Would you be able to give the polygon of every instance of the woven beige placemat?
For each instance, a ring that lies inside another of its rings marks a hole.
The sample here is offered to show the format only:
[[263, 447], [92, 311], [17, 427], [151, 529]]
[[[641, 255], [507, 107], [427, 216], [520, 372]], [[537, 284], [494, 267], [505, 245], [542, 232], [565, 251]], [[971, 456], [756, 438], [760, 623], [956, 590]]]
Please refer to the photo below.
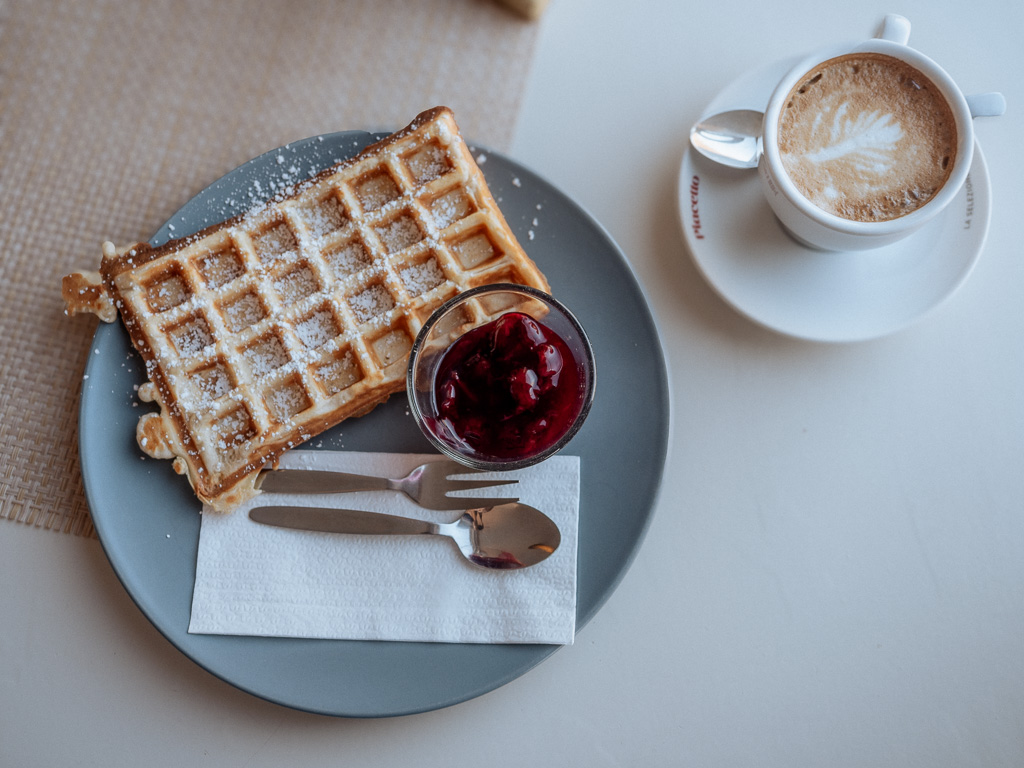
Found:
[[263, 152], [301, 138], [344, 129], [401, 127], [424, 109], [442, 104], [452, 107], [467, 139], [501, 150], [510, 143], [538, 26], [491, 0], [237, 0], [124, 3], [119, 0], [56, 1], [0, 0], [0, 447], [0, 518], [85, 536], [95, 535], [83, 491], [77, 452], [78, 398], [95, 319], [63, 316], [60, 276], [77, 268], [98, 264], [102, 240], [124, 243], [146, 239], [190, 197], [229, 170]]

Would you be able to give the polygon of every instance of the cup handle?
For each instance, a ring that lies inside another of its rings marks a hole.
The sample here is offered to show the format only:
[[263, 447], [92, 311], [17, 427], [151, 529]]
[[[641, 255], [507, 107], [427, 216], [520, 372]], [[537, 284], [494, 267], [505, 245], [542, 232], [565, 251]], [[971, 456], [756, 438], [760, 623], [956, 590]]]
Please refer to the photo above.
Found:
[[1004, 114], [1006, 109], [1006, 102], [1004, 97], [999, 91], [965, 96], [972, 117], [979, 117], [1000, 116]]
[[887, 14], [882, 21], [880, 32], [876, 36], [876, 38], [893, 42], [900, 45], [906, 45], [909, 39], [911, 28], [910, 21], [906, 18], [897, 14]]

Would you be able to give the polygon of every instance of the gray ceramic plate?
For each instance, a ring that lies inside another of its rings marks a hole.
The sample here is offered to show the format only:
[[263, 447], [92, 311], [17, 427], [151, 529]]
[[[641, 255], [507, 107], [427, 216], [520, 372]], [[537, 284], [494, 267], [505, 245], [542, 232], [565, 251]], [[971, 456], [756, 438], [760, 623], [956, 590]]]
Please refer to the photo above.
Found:
[[[145, 405], [138, 405], [135, 390], [144, 379], [143, 368], [119, 322], [97, 329], [83, 387], [80, 415], [80, 452], [86, 492], [99, 537], [118, 577], [145, 615], [178, 649], [214, 675], [259, 697], [306, 711], [352, 717], [392, 716], [436, 709], [475, 697], [517, 678], [555, 652], [557, 645], [479, 645], [313, 640], [187, 634], [199, 533], [199, 507], [186, 481], [172, 472], [169, 462], [144, 459], [135, 443], [135, 425]], [[659, 337], [645, 298], [621, 252], [600, 226], [575, 203], [532, 172], [492, 151], [475, 151], [490, 186], [516, 236], [550, 279], [553, 292], [577, 315], [593, 342], [598, 370], [596, 401], [587, 422], [565, 451], [581, 456], [581, 482], [577, 624], [581, 628], [599, 609], [625, 573], [642, 540], [661, 481], [669, 431], [669, 402], [666, 368]], [[366, 132], [343, 132], [305, 140], [266, 154], [229, 173], [194, 198], [153, 237], [154, 244], [191, 233], [245, 209], [277, 188], [353, 153], [375, 139]], [[365, 417], [344, 423], [313, 442], [324, 449], [424, 452], [430, 451], [400, 396]]]

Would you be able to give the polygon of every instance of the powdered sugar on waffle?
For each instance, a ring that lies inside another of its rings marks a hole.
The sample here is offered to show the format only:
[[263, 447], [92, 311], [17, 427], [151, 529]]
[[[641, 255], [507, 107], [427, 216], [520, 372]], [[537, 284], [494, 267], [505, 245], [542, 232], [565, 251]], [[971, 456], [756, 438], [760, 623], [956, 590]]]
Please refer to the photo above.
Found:
[[[422, 114], [410, 127], [347, 162], [285, 188], [301, 164], [288, 164], [284, 151], [271, 158], [284, 170], [274, 198], [225, 223], [155, 249], [140, 245], [136, 253], [107, 253], [101, 269], [154, 385], [145, 389], [162, 406], [159, 414], [146, 414], [139, 423], [139, 442], [150, 455], [175, 458], [175, 469], [187, 473], [201, 500], [226, 510], [252, 495], [257, 472], [282, 452], [347, 417], [362, 414], [404, 387], [405, 361], [420, 326], [434, 308], [464, 289], [491, 282], [518, 282], [547, 290], [547, 282], [513, 237], [448, 110], [442, 108]], [[254, 180], [250, 194], [266, 196], [267, 186]]]

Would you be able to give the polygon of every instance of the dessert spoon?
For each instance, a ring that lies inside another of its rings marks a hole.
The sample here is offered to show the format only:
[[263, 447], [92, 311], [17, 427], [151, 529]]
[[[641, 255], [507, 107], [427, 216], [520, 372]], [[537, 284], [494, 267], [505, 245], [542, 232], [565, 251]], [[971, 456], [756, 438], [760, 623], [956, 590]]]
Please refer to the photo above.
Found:
[[560, 534], [556, 524], [541, 511], [522, 503], [510, 503], [496, 506], [466, 510], [457, 520], [449, 523], [437, 523], [382, 513], [346, 509], [288, 506], [264, 506], [251, 509], [248, 516], [256, 522], [273, 526], [312, 531], [369, 535], [413, 535], [422, 534], [447, 536], [454, 540], [463, 556], [476, 566], [492, 569], [517, 569], [537, 564], [553, 554], [560, 544]]

